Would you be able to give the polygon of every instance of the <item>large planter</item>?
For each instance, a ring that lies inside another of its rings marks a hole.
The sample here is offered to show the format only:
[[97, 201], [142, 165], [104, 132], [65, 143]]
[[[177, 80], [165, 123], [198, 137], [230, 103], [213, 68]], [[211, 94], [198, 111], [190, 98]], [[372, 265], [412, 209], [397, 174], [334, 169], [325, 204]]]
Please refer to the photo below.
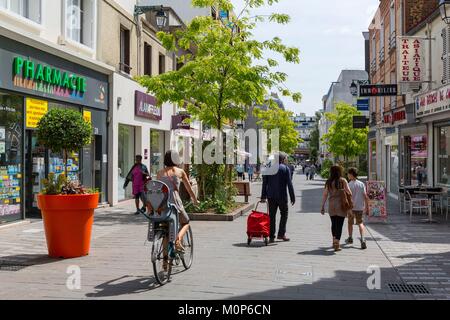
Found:
[[94, 218], [94, 211], [98, 205], [99, 193], [94, 194], [78, 195], [38, 195], [38, 206], [41, 210], [42, 214], [49, 256], [57, 258], [72, 258], [84, 256], [89, 254], [92, 225]]

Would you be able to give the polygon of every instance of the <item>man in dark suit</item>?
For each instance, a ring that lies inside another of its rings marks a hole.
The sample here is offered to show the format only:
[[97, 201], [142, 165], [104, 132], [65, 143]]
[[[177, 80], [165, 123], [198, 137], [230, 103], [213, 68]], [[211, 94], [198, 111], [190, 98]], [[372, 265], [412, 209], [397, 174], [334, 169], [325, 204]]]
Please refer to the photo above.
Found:
[[289, 190], [289, 194], [292, 206], [295, 204], [295, 196], [291, 178], [291, 174], [289, 169], [285, 163], [287, 156], [285, 153], [280, 153], [274, 156], [279, 157], [279, 165], [277, 173], [272, 175], [263, 175], [263, 181], [261, 199], [262, 203], [268, 201], [270, 217], [270, 243], [273, 243], [275, 239], [276, 225], [276, 214], [279, 207], [281, 216], [280, 224], [277, 239], [285, 241], [291, 240], [285, 236], [288, 213], [288, 199], [287, 190]]

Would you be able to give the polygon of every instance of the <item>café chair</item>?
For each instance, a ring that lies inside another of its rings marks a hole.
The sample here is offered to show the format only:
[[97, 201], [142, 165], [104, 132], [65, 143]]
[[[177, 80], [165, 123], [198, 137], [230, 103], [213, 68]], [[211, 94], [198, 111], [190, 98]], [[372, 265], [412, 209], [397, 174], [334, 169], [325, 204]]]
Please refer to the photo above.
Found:
[[421, 195], [411, 195], [411, 194], [407, 189], [406, 191], [406, 201], [409, 205], [410, 217], [410, 222], [412, 222], [412, 217], [414, 210], [419, 210], [419, 213], [422, 214], [422, 210], [424, 210], [426, 215], [428, 214], [428, 210], [430, 210], [431, 206], [431, 202], [428, 198]]

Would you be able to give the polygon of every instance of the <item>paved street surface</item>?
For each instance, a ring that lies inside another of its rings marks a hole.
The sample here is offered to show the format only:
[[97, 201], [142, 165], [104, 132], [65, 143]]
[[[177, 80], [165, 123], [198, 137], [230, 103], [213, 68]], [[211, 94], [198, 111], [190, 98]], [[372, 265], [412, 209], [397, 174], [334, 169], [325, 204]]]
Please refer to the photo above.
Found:
[[[354, 246], [345, 246], [341, 252], [334, 253], [331, 247], [330, 222], [328, 217], [319, 214], [323, 181], [305, 181], [304, 175], [295, 175], [295, 184], [297, 203], [290, 210], [287, 235], [292, 239], [289, 243], [278, 242], [267, 247], [257, 240], [248, 248], [246, 241], [246, 218], [242, 217], [233, 222], [192, 222], [195, 245], [195, 258], [192, 268], [184, 273], [178, 269], [169, 284], [159, 287], [154, 280], [150, 262], [150, 245], [146, 240], [147, 223], [144, 217], [138, 217], [133, 214], [133, 204], [129, 202], [118, 207], [98, 210], [95, 217], [91, 252], [89, 256], [77, 259], [61, 260], [47, 258], [45, 239], [42, 222], [38, 220], [31, 223], [0, 228], [0, 299], [450, 299], [450, 247], [449, 224], [442, 219], [440, 224], [409, 223], [409, 217], [398, 214], [398, 203], [390, 200], [390, 219], [388, 223], [369, 223], [368, 250], [361, 250], [357, 238]], [[431, 294], [396, 293], [390, 289], [389, 284], [424, 284]], [[69, 266], [79, 266], [81, 270], [81, 290], [69, 290], [66, 285]], [[381, 289], [368, 290], [369, 266], [377, 266], [381, 272]], [[259, 196], [260, 182], [252, 184], [253, 202]], [[342, 241], [348, 235], [345, 228]]]

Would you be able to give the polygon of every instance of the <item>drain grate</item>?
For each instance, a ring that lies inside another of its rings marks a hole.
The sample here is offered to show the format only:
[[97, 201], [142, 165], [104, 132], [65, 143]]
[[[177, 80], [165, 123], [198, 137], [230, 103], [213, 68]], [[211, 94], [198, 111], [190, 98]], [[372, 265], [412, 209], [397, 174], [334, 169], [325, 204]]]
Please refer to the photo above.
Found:
[[0, 260], [0, 271], [18, 271], [27, 267], [29, 267], [29, 265], [27, 264], [19, 263], [11, 261], [4, 260]]
[[389, 283], [388, 285], [392, 292], [397, 293], [402, 293], [423, 294], [431, 294], [429, 290], [427, 289], [425, 285], [421, 284], [399, 284]]

